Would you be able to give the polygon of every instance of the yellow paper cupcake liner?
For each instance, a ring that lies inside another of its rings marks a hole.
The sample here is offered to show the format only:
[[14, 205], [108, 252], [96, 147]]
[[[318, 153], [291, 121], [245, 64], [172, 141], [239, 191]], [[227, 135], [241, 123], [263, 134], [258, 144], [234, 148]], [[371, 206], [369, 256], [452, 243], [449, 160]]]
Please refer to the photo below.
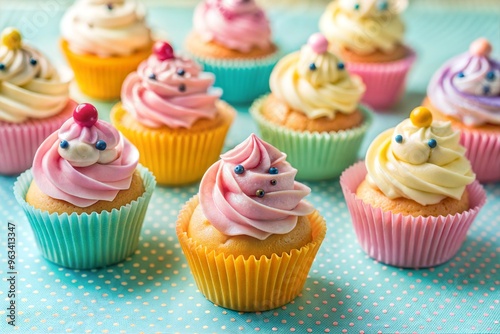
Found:
[[279, 307], [290, 302], [299, 294], [304, 285], [316, 254], [326, 234], [326, 222], [317, 210], [308, 215], [312, 230], [312, 241], [299, 249], [293, 249], [289, 253], [273, 254], [270, 258], [263, 256], [257, 259], [253, 256], [245, 258], [241, 255], [236, 257], [208, 250], [187, 235], [187, 229], [192, 215], [199, 202], [197, 194], [187, 202], [179, 214], [176, 231], [181, 246], [198, 287], [207, 299], [216, 304], [229, 309], [247, 312], [264, 311]]
[[136, 70], [137, 66], [151, 54], [151, 47], [148, 47], [129, 56], [101, 58], [95, 55], [82, 55], [73, 53], [69, 48], [67, 41], [61, 39], [60, 46], [68, 62], [74, 73], [75, 79], [81, 92], [92, 98], [106, 100], [110, 100], [119, 98], [122, 84], [128, 74]]
[[223, 122], [212, 128], [208, 127], [200, 131], [193, 131], [189, 129], [174, 129], [170, 131], [164, 128], [158, 129], [151, 129], [144, 127], [130, 128], [121, 120], [127, 113], [120, 102], [114, 106], [111, 113], [111, 120], [114, 126], [137, 147], [140, 153], [140, 163], [150, 169], [156, 177], [158, 184], [171, 186], [189, 184], [200, 180], [208, 168], [219, 159], [227, 133], [236, 113], [234, 109], [223, 101], [218, 101], [217, 108], [223, 116]]

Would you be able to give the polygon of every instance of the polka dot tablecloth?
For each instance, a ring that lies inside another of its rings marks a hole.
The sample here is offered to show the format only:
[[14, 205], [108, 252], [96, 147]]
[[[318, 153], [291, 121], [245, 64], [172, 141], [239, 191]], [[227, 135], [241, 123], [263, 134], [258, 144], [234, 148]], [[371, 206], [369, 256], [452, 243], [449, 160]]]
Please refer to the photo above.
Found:
[[[306, 183], [313, 189], [309, 199], [324, 216], [328, 225], [327, 235], [312, 267], [302, 293], [289, 304], [271, 311], [252, 313], [240, 313], [219, 307], [206, 300], [196, 287], [175, 235], [174, 227], [179, 209], [198, 189], [198, 184], [180, 188], [156, 187], [142, 231], [138, 250], [121, 264], [96, 270], [70, 270], [51, 263], [40, 256], [31, 229], [12, 193], [15, 177], [0, 177], [0, 333], [236, 333], [240, 332], [317, 333], [500, 333], [500, 187], [499, 183], [486, 185], [487, 203], [473, 224], [461, 249], [449, 262], [435, 268], [411, 270], [387, 266], [370, 259], [358, 245], [338, 180]], [[483, 35], [491, 40], [498, 58], [500, 51], [500, 31], [498, 8], [478, 8], [474, 11], [435, 9], [411, 5], [404, 16], [408, 28], [407, 41], [418, 52], [418, 60], [411, 74], [405, 99], [391, 111], [378, 114], [363, 146], [363, 154], [369, 142], [381, 131], [398, 123], [424, 98], [427, 83], [431, 75], [445, 59], [464, 51], [473, 39]], [[62, 62], [57, 46], [59, 19], [68, 1], [37, 1], [32, 8], [7, 8], [0, 13], [0, 26], [18, 25], [29, 41], [46, 51], [52, 59]], [[308, 7], [271, 9], [270, 14], [277, 42], [284, 52], [296, 49], [316, 30], [321, 8]], [[192, 8], [155, 7], [150, 7], [149, 20], [160, 36], [167, 36], [179, 49], [191, 25]], [[15, 225], [17, 255], [16, 259], [15, 292], [16, 321], [14, 327], [7, 324], [11, 299], [8, 262], [8, 222]], [[225, 149], [233, 147], [257, 129], [246, 112], [248, 106], [238, 106], [238, 117], [228, 136]], [[109, 118], [110, 103], [96, 103], [103, 118]]]

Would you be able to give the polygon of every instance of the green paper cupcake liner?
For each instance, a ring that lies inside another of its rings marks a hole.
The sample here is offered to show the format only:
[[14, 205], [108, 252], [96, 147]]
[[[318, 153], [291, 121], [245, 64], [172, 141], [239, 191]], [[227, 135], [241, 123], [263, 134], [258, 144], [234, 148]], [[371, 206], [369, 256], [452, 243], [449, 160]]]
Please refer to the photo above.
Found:
[[123, 260], [137, 249], [140, 233], [149, 202], [156, 184], [153, 174], [146, 168], [139, 165], [137, 168], [143, 180], [145, 191], [142, 196], [119, 209], [107, 211], [77, 214], [78, 213], [66, 214], [50, 213], [33, 207], [25, 201], [26, 194], [33, 179], [31, 169], [20, 175], [14, 185], [14, 192], [16, 199], [24, 211], [33, 231], [37, 245], [43, 257], [61, 266], [77, 269], [89, 269], [102, 267], [114, 264]]
[[372, 122], [372, 113], [367, 107], [360, 105], [359, 108], [362, 112], [364, 116], [364, 122], [356, 128], [334, 132], [323, 132], [295, 131], [272, 123], [262, 116], [261, 109], [263, 103], [267, 96], [264, 96], [255, 101], [250, 108], [250, 114], [257, 123], [262, 139], [263, 139], [287, 154], [287, 161], [298, 170], [297, 179], [312, 181], [330, 179], [338, 177], [348, 167], [358, 160], [358, 152], [368, 129]]
[[223, 92], [222, 99], [230, 103], [237, 104], [242, 104], [249, 103], [260, 96], [270, 91], [269, 84], [270, 75], [275, 65], [282, 56], [278, 51], [266, 57], [254, 59], [221, 59], [205, 58], [192, 55], [195, 60], [203, 65], [204, 71], [210, 72], [215, 75], [215, 81], [214, 86], [222, 88]]

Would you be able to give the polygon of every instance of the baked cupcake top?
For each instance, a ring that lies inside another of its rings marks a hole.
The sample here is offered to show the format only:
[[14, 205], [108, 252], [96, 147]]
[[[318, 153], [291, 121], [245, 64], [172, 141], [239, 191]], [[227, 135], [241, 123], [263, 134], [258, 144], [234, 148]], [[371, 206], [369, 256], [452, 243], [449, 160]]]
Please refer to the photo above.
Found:
[[37, 151], [34, 159], [32, 171], [37, 186], [47, 195], [53, 198], [63, 200], [79, 207], [87, 207], [101, 200], [108, 201], [113, 201], [120, 190], [129, 189], [133, 174], [138, 163], [139, 154], [136, 148], [115, 129], [111, 124], [98, 119], [98, 113], [94, 106], [84, 103], [77, 106], [73, 113], [73, 117], [67, 120], [58, 131], [49, 136], [41, 145]]
[[309, 214], [315, 209], [302, 199], [310, 193], [310, 188], [294, 180], [297, 171], [286, 160], [286, 155], [253, 134], [249, 138], [225, 154], [221, 155], [221, 159], [209, 168], [201, 181], [199, 194], [201, 206], [204, 214], [213, 226], [222, 233], [229, 236], [240, 235], [247, 235], [262, 240], [273, 234], [286, 234], [295, 228], [298, 217]]
[[258, 7], [254, 0], [205, 0], [198, 5], [195, 10], [193, 20], [194, 31], [200, 35], [203, 40], [207, 42], [212, 41], [224, 46], [229, 49], [236, 50], [243, 53], [247, 53], [256, 47], [263, 50], [271, 49], [272, 45], [270, 24], [264, 11]]
[[328, 6], [326, 10], [322, 15], [319, 22], [320, 29], [330, 41], [336, 42], [335, 47], [339, 47], [350, 50], [359, 55], [368, 55], [380, 51], [386, 53], [390, 53], [403, 43], [404, 31], [404, 25], [398, 14], [407, 6], [407, 0], [334, 0]]
[[482, 38], [472, 42], [468, 51], [447, 61], [434, 75], [429, 84], [427, 91], [428, 96], [434, 106], [443, 113], [461, 120], [467, 126], [477, 126], [489, 123], [500, 125], [500, 62], [489, 57], [493, 48], [486, 39]]
[[386, 197], [393, 199], [401, 197], [407, 198], [423, 205], [435, 204], [446, 198], [460, 199], [467, 185], [475, 181], [475, 175], [471, 169], [471, 165], [465, 156], [465, 148], [459, 144], [460, 133], [452, 129], [451, 122], [433, 121], [431, 112], [426, 107], [418, 107], [411, 112], [410, 117], [399, 124], [394, 128], [387, 130], [374, 139], [368, 149], [365, 161], [368, 173], [367, 178], [368, 182], [382, 191]]
[[145, 22], [145, 8], [141, 3], [135, 0], [79, 0], [67, 10], [62, 19], [60, 27], [63, 39], [68, 42], [70, 50], [78, 54], [93, 54], [101, 57], [122, 56], [127, 56], [139, 50], [143, 50], [151, 45], [152, 41], [150, 31]]
[[310, 119], [325, 117], [333, 119], [336, 113], [350, 114], [357, 110], [358, 104], [365, 90], [364, 84], [358, 76], [349, 74], [345, 68], [344, 63], [336, 56], [328, 50], [328, 42], [322, 34], [317, 33], [310, 36], [306, 45], [302, 46], [301, 50], [290, 54], [281, 59], [272, 71], [270, 79], [270, 85], [272, 93], [295, 110], [303, 113]]
[[4, 29], [1, 35], [0, 54], [0, 121], [15, 123], [23, 122], [31, 118], [38, 119], [54, 116], [63, 110], [69, 99], [69, 89], [70, 77], [63, 80], [47, 58], [41, 52], [22, 42], [22, 37], [17, 29], [9, 27]]
[[175, 55], [172, 47], [167, 42], [156, 42], [153, 48], [153, 54], [139, 65], [137, 71], [129, 74], [122, 86], [121, 98], [124, 108], [142, 124], [152, 128], [167, 126], [171, 128], [189, 128], [198, 120], [203, 118], [212, 119], [216, 116], [217, 112], [215, 104], [222, 94], [221, 90], [212, 87], [214, 80], [213, 74], [202, 71], [202, 67], [194, 61], [182, 56]]

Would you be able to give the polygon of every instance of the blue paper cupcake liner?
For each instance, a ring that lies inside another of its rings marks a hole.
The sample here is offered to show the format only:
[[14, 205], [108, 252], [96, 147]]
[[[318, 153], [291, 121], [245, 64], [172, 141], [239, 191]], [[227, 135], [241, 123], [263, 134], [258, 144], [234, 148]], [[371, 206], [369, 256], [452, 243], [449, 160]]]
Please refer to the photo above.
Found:
[[361, 105], [359, 107], [364, 116], [364, 121], [360, 126], [350, 129], [338, 131], [324, 132], [295, 131], [280, 125], [274, 124], [261, 115], [262, 105], [267, 95], [254, 102], [250, 108], [250, 113], [257, 124], [262, 138], [283, 152], [287, 154], [287, 161], [298, 170], [297, 179], [313, 181], [337, 178], [348, 167], [358, 160], [358, 153], [366, 133], [372, 122], [373, 113], [366, 107]]
[[266, 57], [254, 59], [221, 59], [205, 58], [192, 55], [195, 60], [203, 65], [204, 71], [210, 72], [215, 75], [215, 81], [214, 86], [222, 88], [223, 92], [222, 99], [230, 103], [237, 104], [242, 104], [249, 103], [258, 97], [270, 91], [269, 84], [269, 79], [272, 71], [275, 65], [282, 56], [278, 51]]
[[89, 269], [102, 267], [114, 264], [123, 260], [137, 249], [140, 233], [150, 199], [156, 184], [153, 174], [146, 168], [139, 165], [137, 168], [143, 180], [145, 191], [139, 198], [120, 208], [107, 211], [77, 214], [78, 213], [66, 214], [51, 213], [35, 208], [26, 202], [25, 198], [33, 177], [31, 169], [20, 175], [14, 185], [14, 192], [16, 199], [24, 211], [33, 231], [37, 245], [43, 257], [61, 266], [77, 269]]

